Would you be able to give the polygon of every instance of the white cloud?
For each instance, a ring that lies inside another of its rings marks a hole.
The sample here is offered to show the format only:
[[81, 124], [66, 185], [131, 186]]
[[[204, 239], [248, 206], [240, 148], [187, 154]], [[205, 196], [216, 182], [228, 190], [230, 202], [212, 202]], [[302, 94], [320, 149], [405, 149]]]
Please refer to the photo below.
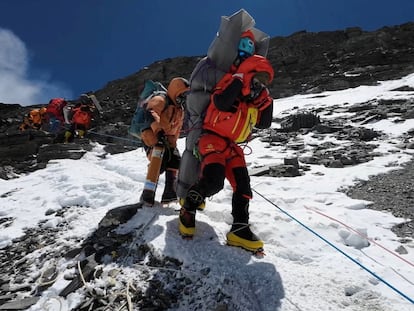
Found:
[[59, 96], [60, 97], [72, 98], [72, 93], [67, 87], [63, 86], [57, 82], [50, 81], [44, 77], [40, 77], [33, 79], [29, 77], [30, 64], [29, 63], [28, 52], [25, 43], [10, 30], [0, 28], [0, 102], [7, 103], [17, 103], [23, 105], [44, 104], [51, 98]]

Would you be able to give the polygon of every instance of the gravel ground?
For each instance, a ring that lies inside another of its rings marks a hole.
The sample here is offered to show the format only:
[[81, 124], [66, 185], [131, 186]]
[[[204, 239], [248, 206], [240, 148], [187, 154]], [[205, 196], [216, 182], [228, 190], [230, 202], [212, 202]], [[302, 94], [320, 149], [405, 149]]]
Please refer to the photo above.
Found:
[[401, 238], [414, 239], [414, 159], [405, 164], [402, 169], [394, 170], [390, 172], [371, 177], [370, 180], [360, 182], [353, 187], [349, 188], [344, 191], [350, 198], [367, 200], [374, 203], [368, 207], [377, 210], [386, 211], [390, 211], [394, 216], [398, 217], [407, 218], [406, 222], [396, 225], [391, 230]]

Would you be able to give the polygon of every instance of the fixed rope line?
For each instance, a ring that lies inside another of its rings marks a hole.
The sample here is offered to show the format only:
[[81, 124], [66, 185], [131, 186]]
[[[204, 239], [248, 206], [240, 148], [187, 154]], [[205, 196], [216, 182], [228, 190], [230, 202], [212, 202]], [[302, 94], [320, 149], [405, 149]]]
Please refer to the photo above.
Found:
[[87, 132], [100, 136], [114, 138], [116, 139], [123, 140], [127, 141], [132, 142], [135, 144], [140, 144], [140, 142], [136, 140], [126, 138], [112, 135], [99, 133], [94, 131], [90, 131], [90, 130]]
[[414, 263], [411, 262], [407, 260], [398, 254], [390, 250], [378, 243], [374, 240], [370, 238], [369, 238], [360, 232], [358, 230], [354, 229], [343, 222], [334, 218], [334, 217], [328, 215], [321, 212], [314, 208], [310, 207], [304, 206], [305, 208], [314, 212], [329, 219], [338, 223], [345, 227], [351, 231], [357, 234], [363, 238], [374, 244], [378, 246], [384, 250], [395, 256], [401, 260], [414, 267]]
[[255, 189], [251, 189], [266, 201], [278, 209], [283, 213], [303, 227], [319, 238], [346, 257], [366, 271], [381, 282], [383, 283], [413, 304], [414, 304], [414, 299], [405, 294], [392, 285], [384, 279], [379, 276], [374, 272], [369, 269], [363, 265], [346, 253], [312, 229], [307, 226], [274, 203], [267, 198]]

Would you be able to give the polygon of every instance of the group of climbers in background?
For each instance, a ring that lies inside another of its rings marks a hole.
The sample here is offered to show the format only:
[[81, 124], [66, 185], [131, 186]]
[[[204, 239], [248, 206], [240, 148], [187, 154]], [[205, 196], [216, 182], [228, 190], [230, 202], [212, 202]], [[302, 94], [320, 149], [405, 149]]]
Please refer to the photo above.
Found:
[[100, 104], [94, 95], [82, 94], [79, 99], [73, 100], [67, 100], [63, 98], [52, 98], [45, 107], [32, 109], [24, 118], [23, 122], [20, 127], [20, 130], [34, 129], [46, 131], [56, 135], [55, 142], [71, 142], [76, 137], [83, 138], [91, 126], [96, 110], [101, 110]]
[[[271, 126], [273, 110], [273, 100], [269, 93], [268, 86], [273, 79], [274, 73], [272, 66], [266, 58], [270, 36], [254, 27], [254, 19], [243, 9], [228, 17], [224, 15], [217, 36], [210, 46], [206, 57], [197, 64], [190, 78], [190, 86], [182, 87], [181, 92], [172, 92], [156, 91], [148, 97], [141, 98], [134, 119], [144, 120], [146, 116], [151, 119], [150, 125], [141, 127], [140, 137], [147, 147], [150, 163], [148, 167], [147, 178], [140, 200], [143, 204], [153, 205], [159, 175], [153, 174], [161, 171], [153, 169], [167, 162], [173, 152], [165, 152], [165, 146], [171, 143], [166, 138], [165, 121], [174, 117], [170, 114], [164, 119], [163, 112], [170, 101], [176, 109], [175, 130], [182, 128], [183, 112], [179, 109], [184, 109], [189, 118], [185, 127], [187, 132], [186, 145], [182, 158], [176, 148], [177, 133], [175, 132], [172, 145], [179, 165], [174, 162], [174, 170], [179, 172], [175, 195], [169, 199], [178, 198], [181, 206], [178, 224], [178, 230], [183, 237], [190, 238], [195, 234], [196, 228], [195, 216], [197, 211], [205, 208], [205, 199], [219, 192], [224, 186], [224, 179], [228, 180], [233, 189], [232, 208], [233, 223], [227, 237], [227, 243], [255, 252], [263, 249], [264, 242], [251, 231], [249, 221], [249, 203], [252, 198], [252, 192], [243, 149], [239, 144], [244, 144], [250, 139], [253, 128], [267, 128]], [[171, 188], [171, 180], [166, 176], [166, 191]], [[177, 95], [182, 95], [183, 106], [179, 107]], [[164, 92], [161, 96], [156, 92]], [[157, 105], [164, 107], [160, 110]]]
[[63, 128], [59, 132], [57, 136], [58, 141], [71, 142], [76, 137], [80, 138], [84, 138], [87, 132], [91, 128], [92, 120], [97, 109], [99, 104], [94, 95], [82, 94], [78, 100], [67, 101], [67, 104], [63, 106], [62, 110], [63, 120]]

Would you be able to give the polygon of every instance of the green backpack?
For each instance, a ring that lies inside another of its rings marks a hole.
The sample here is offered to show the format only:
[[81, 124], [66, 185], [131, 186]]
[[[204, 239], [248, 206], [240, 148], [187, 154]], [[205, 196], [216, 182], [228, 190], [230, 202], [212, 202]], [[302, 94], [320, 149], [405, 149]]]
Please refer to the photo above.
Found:
[[128, 133], [132, 136], [136, 138], [141, 139], [141, 134], [143, 130], [150, 128], [151, 124], [154, 120], [150, 112], [146, 110], [146, 106], [149, 99], [156, 95], [166, 95], [167, 91], [165, 87], [159, 82], [155, 82], [151, 80], [147, 80], [145, 83], [144, 88], [139, 97], [137, 107], [132, 118]]

